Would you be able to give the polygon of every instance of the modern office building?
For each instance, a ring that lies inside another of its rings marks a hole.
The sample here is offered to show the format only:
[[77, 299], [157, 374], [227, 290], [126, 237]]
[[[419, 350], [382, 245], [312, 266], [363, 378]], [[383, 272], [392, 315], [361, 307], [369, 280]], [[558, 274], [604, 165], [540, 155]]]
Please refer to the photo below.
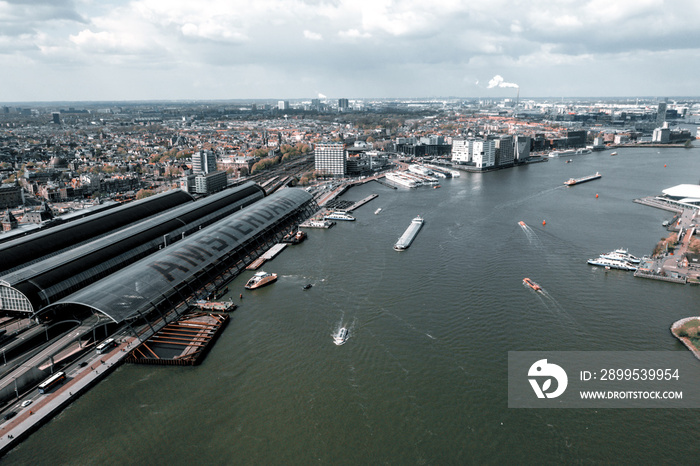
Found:
[[289, 101], [284, 100], [280, 100], [279, 102], [278, 100], [278, 110], [287, 110], [290, 108], [289, 105]]
[[670, 142], [670, 135], [671, 131], [668, 127], [668, 123], [664, 122], [662, 127], [655, 128], [652, 135], [652, 142], [662, 144], [666, 144]]
[[495, 166], [508, 166], [513, 164], [515, 159], [515, 154], [513, 137], [510, 135], [506, 135], [494, 140], [495, 144]]
[[514, 142], [515, 157], [518, 162], [522, 161], [530, 156], [531, 140], [530, 136], [525, 136], [517, 135]]
[[666, 121], [667, 103], [665, 102], [660, 102], [658, 105], [656, 123], [658, 127], [661, 127]]
[[192, 173], [197, 174], [203, 173], [205, 174], [214, 172], [217, 170], [216, 157], [212, 151], [208, 150], [200, 150], [192, 155]]
[[209, 172], [211, 173], [197, 175], [194, 181], [195, 193], [200, 194], [211, 194], [223, 190], [227, 185], [227, 173], [222, 171]]
[[346, 146], [342, 143], [320, 143], [315, 146], [315, 170], [323, 174], [344, 177], [346, 174]]

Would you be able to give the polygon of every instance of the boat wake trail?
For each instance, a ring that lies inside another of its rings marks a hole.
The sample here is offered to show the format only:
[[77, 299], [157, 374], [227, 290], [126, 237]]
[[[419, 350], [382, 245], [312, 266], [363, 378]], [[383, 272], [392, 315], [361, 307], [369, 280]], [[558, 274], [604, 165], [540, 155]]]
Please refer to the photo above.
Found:
[[563, 323], [570, 325], [578, 330], [582, 330], [580, 324], [572, 317], [570, 313], [565, 310], [556, 299], [543, 288], [539, 289], [541, 290], [535, 292], [535, 293], [545, 307]]
[[526, 236], [528, 240], [529, 244], [530, 244], [539, 248], [544, 247], [542, 242], [536, 233], [532, 228], [525, 224], [519, 224], [520, 228], [522, 229]]
[[551, 193], [554, 191], [562, 189], [567, 187], [564, 185], [559, 185], [530, 195], [526, 197], [521, 198], [505, 203], [495, 206], [494, 210], [520, 206], [520, 205], [529, 203], [534, 199], [541, 196]]

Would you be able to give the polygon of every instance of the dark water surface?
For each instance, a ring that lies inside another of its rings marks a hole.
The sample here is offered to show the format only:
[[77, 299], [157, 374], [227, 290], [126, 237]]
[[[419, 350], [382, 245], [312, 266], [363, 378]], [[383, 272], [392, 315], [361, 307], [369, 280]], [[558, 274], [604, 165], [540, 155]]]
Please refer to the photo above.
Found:
[[[636, 279], [630, 274], [587, 266], [586, 259], [622, 246], [639, 256], [649, 254], [665, 232], [661, 225], [671, 214], [631, 202], [634, 198], [657, 194], [673, 185], [700, 181], [700, 150], [619, 149], [615, 158], [607, 151], [523, 167], [441, 181], [442, 189], [391, 190], [374, 182], [351, 190], [343, 198], [355, 201], [376, 192], [380, 196], [354, 213], [358, 221], [341, 223], [329, 230], [310, 230], [307, 242], [287, 249], [262, 269], [280, 274], [276, 284], [248, 293], [242, 288], [251, 271], [239, 277], [230, 285], [232, 297], [244, 292], [244, 300], [204, 363], [196, 368], [123, 366], [2, 459], [6, 464], [404, 464], [614, 462], [697, 462], [697, 410], [644, 409], [508, 409], [507, 404], [507, 352], [515, 350], [685, 350], [667, 330], [674, 320], [696, 314], [700, 288]], [[417, 213], [425, 217], [425, 225], [408, 251], [396, 252], [391, 247]], [[561, 184], [567, 179], [601, 171], [603, 178], [568, 189]], [[351, 330], [347, 344], [335, 347], [330, 335], [343, 324]], [[545, 288], [541, 295], [521, 285], [528, 276]]]

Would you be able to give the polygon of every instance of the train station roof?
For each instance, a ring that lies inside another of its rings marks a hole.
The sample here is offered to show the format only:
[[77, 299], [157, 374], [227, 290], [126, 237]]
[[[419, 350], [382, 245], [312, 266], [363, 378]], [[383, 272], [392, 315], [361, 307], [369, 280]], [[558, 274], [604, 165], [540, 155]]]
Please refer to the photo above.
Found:
[[198, 232], [133, 264], [42, 309], [39, 313], [47, 312], [71, 305], [85, 306], [106, 315], [119, 324], [154, 309], [154, 302], [161, 302], [164, 297], [172, 296], [175, 290], [193, 282], [220, 265], [223, 260], [234, 255], [251, 240], [312, 203], [314, 198], [303, 189], [287, 188], [274, 193], [246, 208], [237, 212]]
[[0, 244], [0, 274], [6, 272], [69, 248], [73, 247], [117, 229], [157, 214], [187, 202], [193, 202], [194, 198], [186, 192], [177, 189], [136, 201], [131, 202], [115, 208], [44, 230]]
[[[5, 310], [33, 312], [74, 292], [156, 251], [165, 245], [171, 244], [186, 236], [264, 198], [264, 190], [253, 182], [247, 182], [194, 202], [186, 203], [81, 245], [12, 271], [0, 277], [0, 311]], [[12, 287], [16, 293], [3, 289], [3, 286]], [[24, 297], [31, 304], [20, 302]]]

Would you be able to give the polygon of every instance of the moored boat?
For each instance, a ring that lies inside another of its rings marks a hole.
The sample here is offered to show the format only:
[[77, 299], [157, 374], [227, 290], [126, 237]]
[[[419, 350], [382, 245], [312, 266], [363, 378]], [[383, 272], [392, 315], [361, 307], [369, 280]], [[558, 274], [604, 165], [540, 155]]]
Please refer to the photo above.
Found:
[[642, 261], [635, 256], [629, 253], [627, 249], [620, 248], [613, 251], [600, 255], [601, 258], [615, 260], [625, 261], [629, 262], [633, 264], [638, 264]]
[[602, 267], [609, 269], [617, 269], [627, 271], [637, 271], [637, 266], [629, 262], [620, 260], [608, 259], [601, 257], [595, 259], [588, 259], [587, 264]]
[[259, 288], [268, 284], [272, 283], [277, 280], [277, 274], [273, 273], [269, 273], [261, 271], [254, 274], [248, 281], [245, 285], [245, 289], [254, 289]]
[[355, 221], [355, 217], [352, 216], [345, 212], [341, 212], [337, 211], [325, 215], [324, 218], [326, 220], [352, 221]]

